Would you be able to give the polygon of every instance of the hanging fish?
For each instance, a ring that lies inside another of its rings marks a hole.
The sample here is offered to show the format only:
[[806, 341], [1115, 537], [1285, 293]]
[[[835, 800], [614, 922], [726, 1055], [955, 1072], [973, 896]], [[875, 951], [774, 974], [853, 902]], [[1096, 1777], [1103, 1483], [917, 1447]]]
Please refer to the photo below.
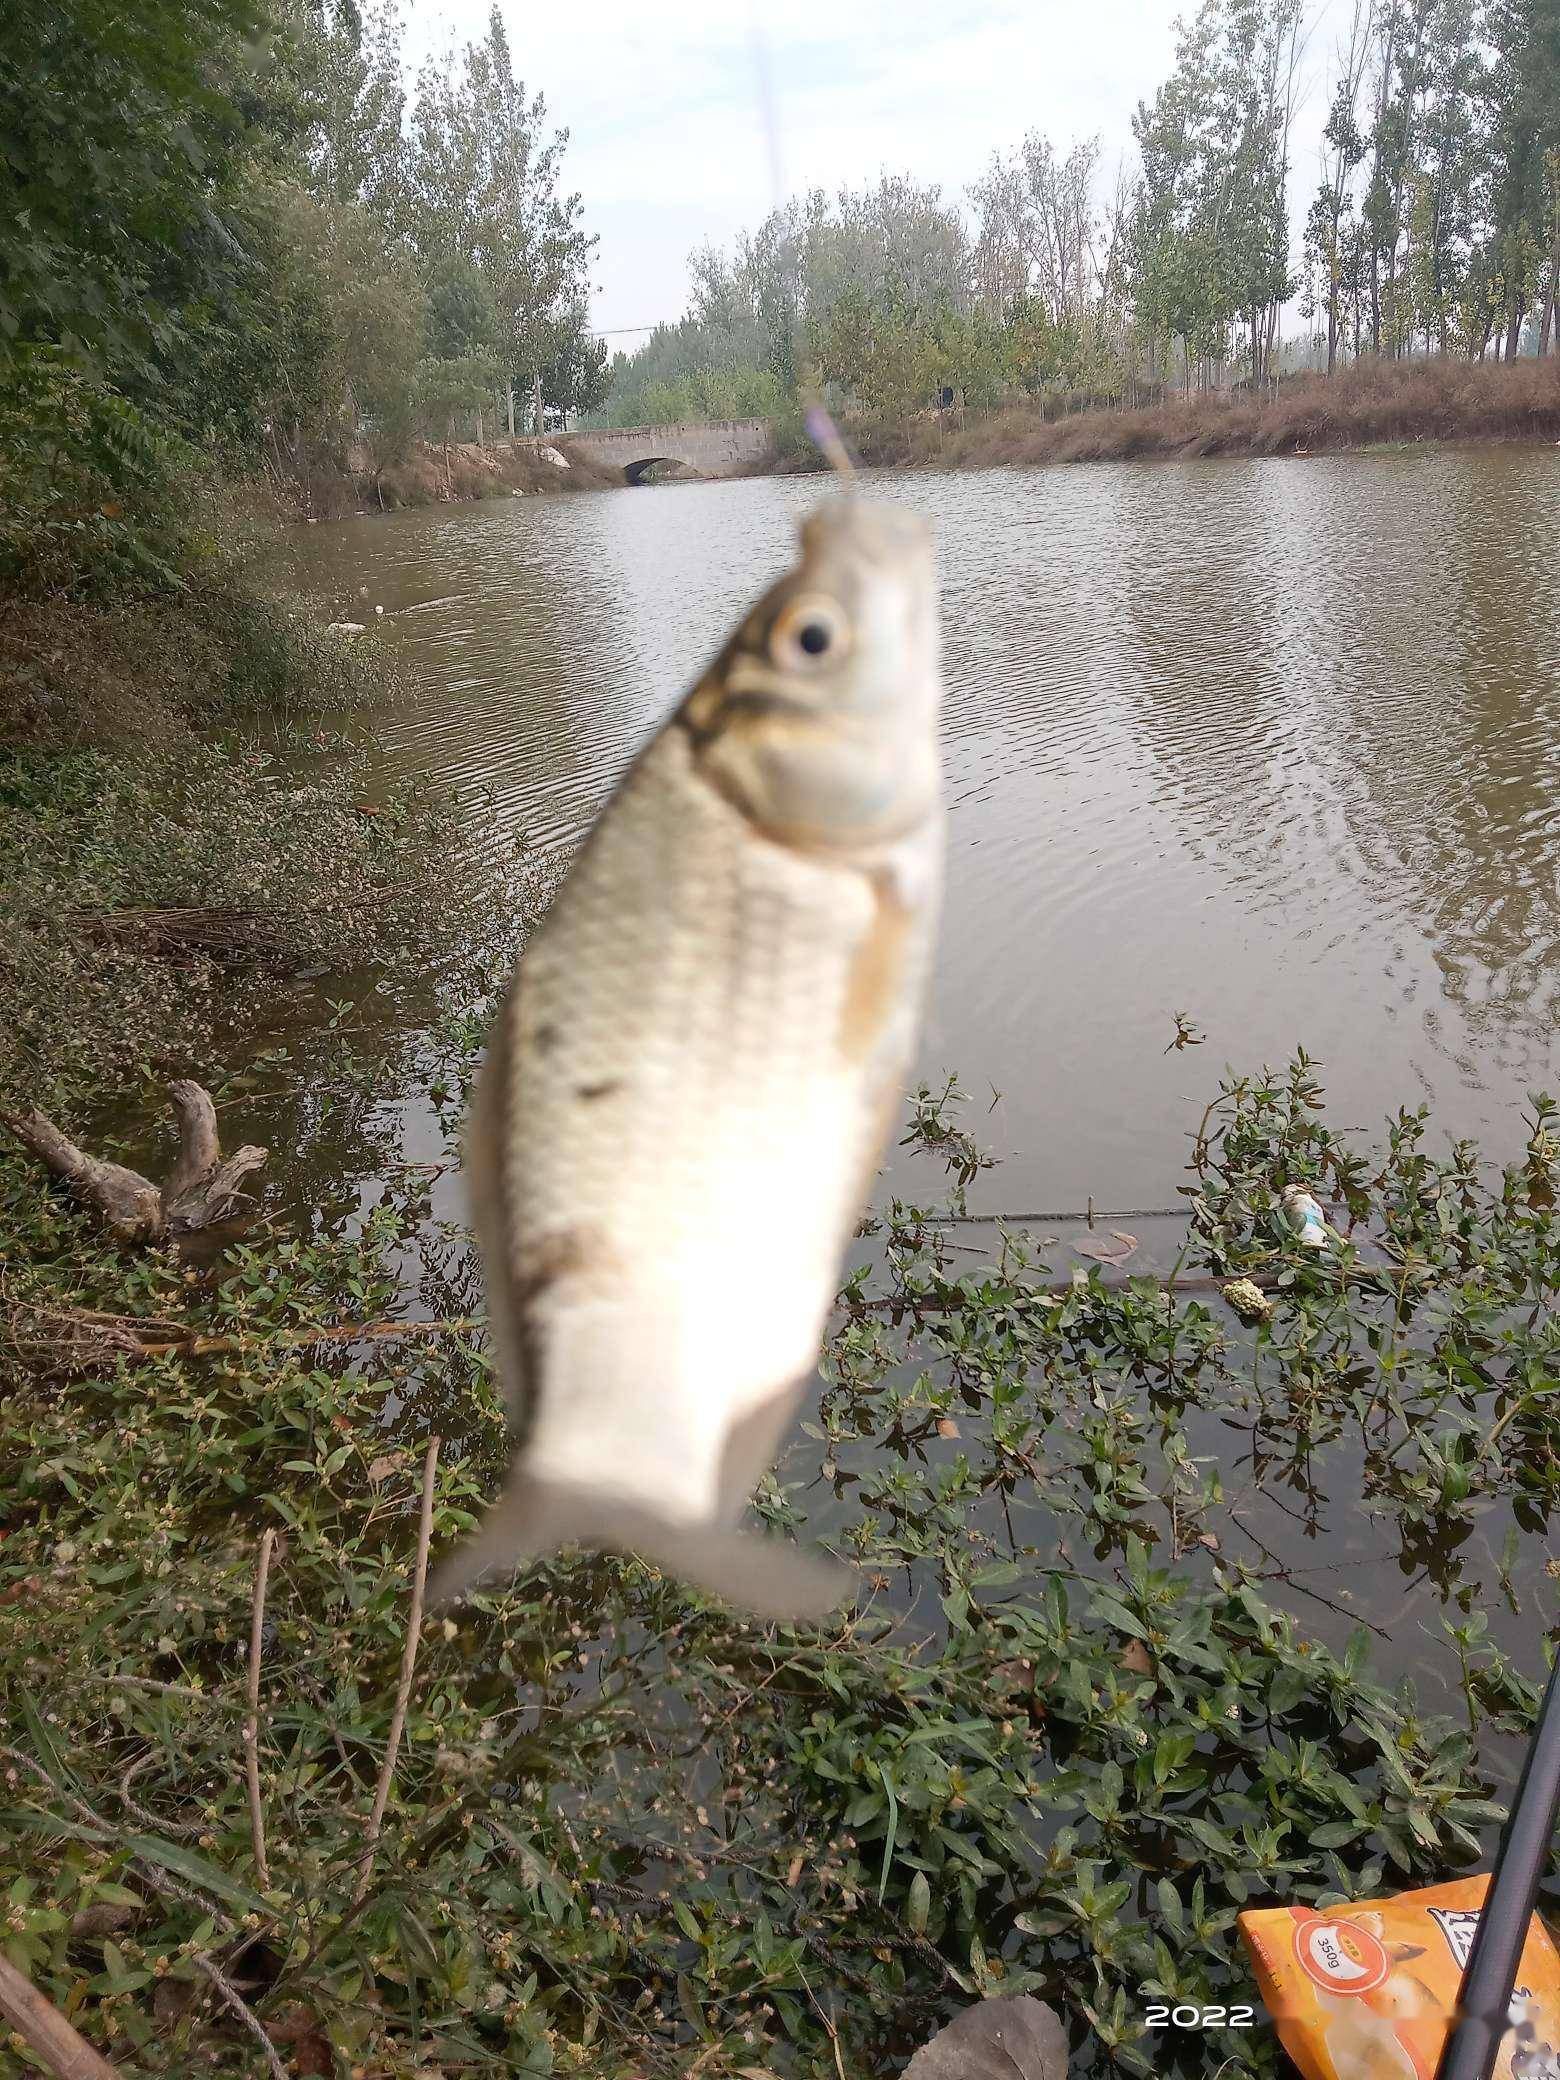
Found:
[[520, 1443], [507, 1486], [476, 1535], [434, 1578], [436, 1600], [567, 1544], [633, 1553], [754, 1613], [794, 1618], [842, 1601], [848, 1578], [786, 1540], [744, 1535], [736, 1527], [754, 1486], [773, 1459], [818, 1352], [841, 1266], [902, 1098], [930, 959], [941, 880], [942, 828], [937, 731], [940, 689], [933, 564], [924, 524], [902, 511], [849, 497], [828, 503], [802, 526], [799, 565], [765, 596], [635, 763], [596, 824], [524, 957], [492, 1034], [469, 1126], [466, 1160], [495, 1353]]

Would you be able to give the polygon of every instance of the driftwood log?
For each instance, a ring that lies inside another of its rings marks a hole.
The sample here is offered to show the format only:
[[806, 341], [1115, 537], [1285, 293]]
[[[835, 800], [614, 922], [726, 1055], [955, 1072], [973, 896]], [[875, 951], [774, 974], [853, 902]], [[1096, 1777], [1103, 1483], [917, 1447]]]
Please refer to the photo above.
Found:
[[239, 1201], [243, 1180], [266, 1163], [268, 1150], [247, 1144], [224, 1159], [220, 1147], [214, 1101], [202, 1085], [183, 1078], [170, 1086], [169, 1094], [179, 1129], [179, 1153], [162, 1187], [136, 1171], [86, 1154], [39, 1110], [0, 1111], [0, 1121], [98, 1214], [112, 1233], [126, 1241], [149, 1242], [208, 1226], [230, 1215]]

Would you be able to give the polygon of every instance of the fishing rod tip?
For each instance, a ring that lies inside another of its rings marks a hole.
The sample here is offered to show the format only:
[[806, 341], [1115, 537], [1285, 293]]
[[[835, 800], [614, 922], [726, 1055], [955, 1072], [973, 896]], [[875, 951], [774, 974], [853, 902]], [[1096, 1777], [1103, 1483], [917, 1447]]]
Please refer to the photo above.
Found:
[[855, 478], [855, 467], [842, 438], [830, 415], [821, 404], [814, 403], [807, 406], [804, 415], [804, 425], [809, 436], [833, 469], [853, 487]]

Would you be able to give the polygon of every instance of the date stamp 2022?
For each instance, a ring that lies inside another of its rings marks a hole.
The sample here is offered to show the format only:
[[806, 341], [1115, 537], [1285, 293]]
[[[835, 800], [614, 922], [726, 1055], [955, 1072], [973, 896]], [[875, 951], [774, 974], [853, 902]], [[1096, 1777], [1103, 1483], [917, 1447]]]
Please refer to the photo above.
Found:
[[1173, 2028], [1191, 2030], [1228, 2029], [1249, 2029], [1255, 2026], [1256, 2011], [1252, 2005], [1225, 2006], [1181, 2003], [1176, 2005], [1152, 2004], [1146, 2008], [1145, 2025], [1148, 2029]]

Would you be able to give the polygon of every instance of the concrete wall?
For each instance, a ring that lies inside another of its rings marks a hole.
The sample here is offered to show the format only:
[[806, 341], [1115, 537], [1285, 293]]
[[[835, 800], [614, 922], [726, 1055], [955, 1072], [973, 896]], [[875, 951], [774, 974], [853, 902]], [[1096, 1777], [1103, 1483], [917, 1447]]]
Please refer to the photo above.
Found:
[[[767, 463], [773, 457], [773, 433], [769, 422], [760, 418], [686, 425], [573, 431], [563, 437], [571, 447], [584, 451], [604, 465], [621, 468], [629, 479], [652, 461], [676, 461], [706, 477], [721, 477]], [[538, 440], [537, 445], [556, 445], [557, 435]]]

